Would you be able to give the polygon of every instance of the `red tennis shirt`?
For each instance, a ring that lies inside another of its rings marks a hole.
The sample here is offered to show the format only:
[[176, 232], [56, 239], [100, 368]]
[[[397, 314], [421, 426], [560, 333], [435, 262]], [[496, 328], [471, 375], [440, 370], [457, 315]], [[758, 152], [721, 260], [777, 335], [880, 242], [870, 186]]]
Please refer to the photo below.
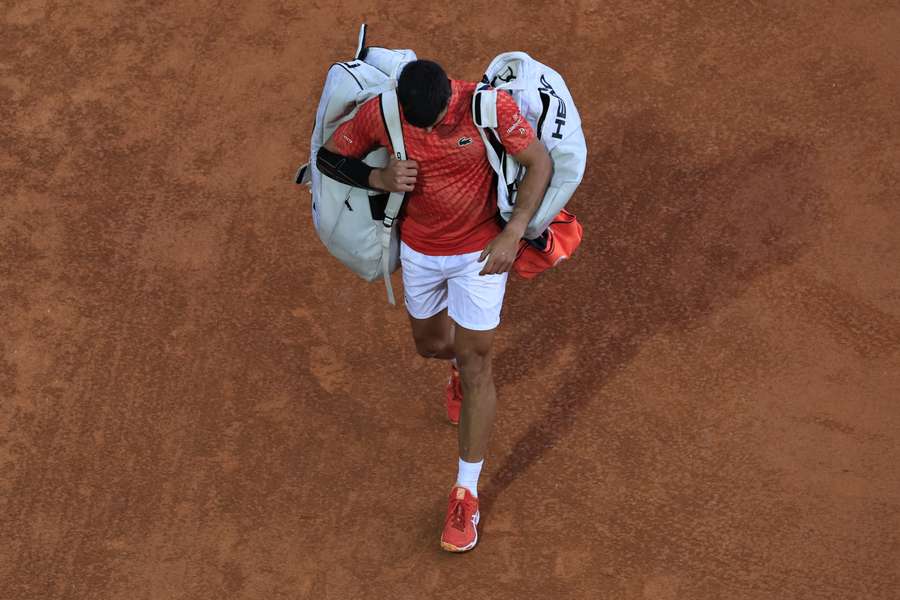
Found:
[[[446, 115], [430, 132], [410, 125], [401, 112], [401, 124], [408, 159], [418, 162], [418, 175], [413, 191], [409, 192], [400, 231], [402, 240], [421, 254], [440, 256], [463, 254], [482, 250], [501, 230], [494, 217], [497, 211], [493, 171], [487, 159], [483, 142], [473, 121], [471, 109], [476, 83], [451, 80], [452, 94]], [[391, 149], [376, 97], [361, 105], [354, 118], [340, 125], [332, 138], [339, 154], [360, 159], [378, 146]], [[535, 136], [534, 131], [521, 114], [515, 102], [508, 94], [500, 93], [497, 99], [498, 135], [507, 152], [513, 155], [525, 149]]]

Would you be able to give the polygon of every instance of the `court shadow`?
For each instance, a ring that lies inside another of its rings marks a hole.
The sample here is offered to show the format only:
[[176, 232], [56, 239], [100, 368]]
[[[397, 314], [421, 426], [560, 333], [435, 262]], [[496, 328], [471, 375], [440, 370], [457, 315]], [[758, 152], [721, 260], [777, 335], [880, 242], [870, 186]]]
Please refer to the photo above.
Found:
[[718, 304], [736, 296], [757, 277], [774, 268], [794, 262], [818, 235], [824, 194], [816, 185], [815, 150], [791, 139], [756, 140], [746, 145], [757, 150], [708, 162], [660, 125], [654, 114], [644, 112], [625, 124], [621, 146], [592, 144], [586, 178], [571, 206], [585, 224], [585, 239], [573, 262], [532, 282], [519, 282], [509, 288], [505, 319], [507, 329], [504, 347], [494, 359], [497, 382], [526, 380], [537, 366], [550, 362], [555, 351], [565, 345], [576, 349], [551, 397], [506, 399], [517, 402], [540, 402], [546, 405], [543, 413], [517, 441], [483, 487], [483, 512], [489, 512], [493, 500], [565, 436], [585, 409], [603, 410], [590, 402], [612, 376], [632, 361], [645, 339], [660, 332], [689, 329]]

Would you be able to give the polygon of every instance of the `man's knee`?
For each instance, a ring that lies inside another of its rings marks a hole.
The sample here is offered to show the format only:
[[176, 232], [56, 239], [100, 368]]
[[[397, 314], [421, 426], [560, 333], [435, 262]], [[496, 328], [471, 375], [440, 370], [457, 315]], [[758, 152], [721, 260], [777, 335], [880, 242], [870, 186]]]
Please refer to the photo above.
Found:
[[416, 349], [419, 355], [425, 358], [434, 358], [442, 355], [446, 353], [450, 345], [448, 341], [427, 337], [421, 338], [414, 338]]
[[466, 379], [475, 379], [489, 375], [491, 368], [491, 350], [489, 346], [487, 347], [476, 347], [461, 349], [457, 349], [456, 357], [461, 374]]

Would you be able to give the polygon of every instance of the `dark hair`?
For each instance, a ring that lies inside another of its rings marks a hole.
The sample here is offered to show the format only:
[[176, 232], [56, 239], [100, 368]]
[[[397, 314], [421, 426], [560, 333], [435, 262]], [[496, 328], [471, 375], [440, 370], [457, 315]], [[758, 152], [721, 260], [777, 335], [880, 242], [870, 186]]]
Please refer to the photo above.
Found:
[[398, 80], [397, 95], [407, 122], [416, 127], [425, 128], [434, 125], [439, 114], [447, 107], [451, 94], [451, 87], [449, 79], [441, 66], [433, 61], [425, 60], [416, 60], [405, 65]]

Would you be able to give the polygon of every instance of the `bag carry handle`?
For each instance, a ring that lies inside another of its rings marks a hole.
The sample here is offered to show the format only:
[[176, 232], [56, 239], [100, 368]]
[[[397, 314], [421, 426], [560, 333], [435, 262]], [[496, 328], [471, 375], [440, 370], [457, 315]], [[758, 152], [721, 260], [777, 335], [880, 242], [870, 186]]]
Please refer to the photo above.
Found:
[[[490, 72], [496, 70], [496, 63], [506, 63], [506, 68], [489, 78], [487, 73], [484, 74], [482, 81], [489, 84], [496, 89], [517, 90], [527, 89], [528, 85], [528, 74], [523, 72], [523, 67], [531, 58], [526, 52], [518, 51], [513, 51], [502, 54], [496, 57], [488, 67], [487, 71]], [[518, 73], [514, 72], [510, 63], [518, 61], [517, 69]]]
[[[399, 192], [391, 192], [386, 207], [381, 234], [382, 250], [382, 268], [389, 302], [392, 306], [396, 304], [390, 277], [390, 253], [393, 228], [405, 197], [405, 193]], [[406, 160], [406, 153], [403, 138], [398, 97], [395, 90], [391, 89], [380, 94], [379, 99], [382, 116], [393, 151], [394, 157], [398, 160]]]

